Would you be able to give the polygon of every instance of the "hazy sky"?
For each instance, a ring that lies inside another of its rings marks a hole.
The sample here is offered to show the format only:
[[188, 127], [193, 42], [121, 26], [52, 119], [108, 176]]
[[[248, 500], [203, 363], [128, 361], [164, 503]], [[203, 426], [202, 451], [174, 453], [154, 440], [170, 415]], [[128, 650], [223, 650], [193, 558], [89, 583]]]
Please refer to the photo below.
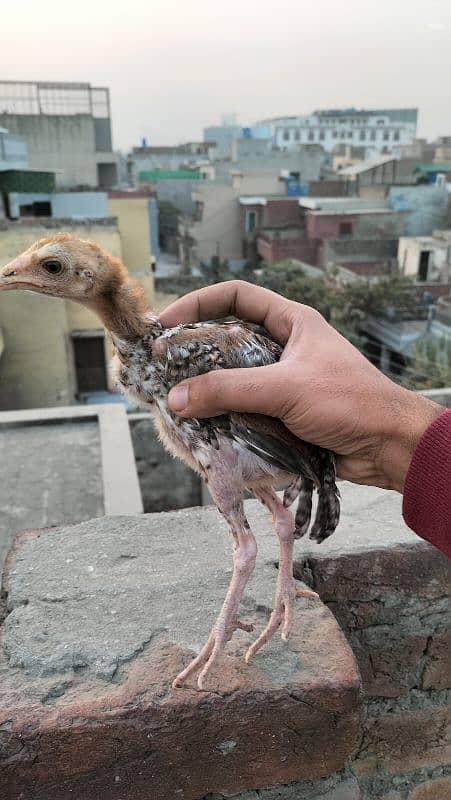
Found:
[[145, 135], [152, 144], [174, 143], [201, 138], [204, 125], [217, 124], [222, 112], [235, 111], [244, 125], [261, 117], [312, 112], [315, 108], [419, 106], [419, 135], [430, 137], [451, 133], [451, 0], [249, 0], [108, 0], [76, 0], [70, 3], [52, 0], [3, 0], [0, 21], [0, 79], [85, 81], [111, 88], [114, 147], [127, 149]]

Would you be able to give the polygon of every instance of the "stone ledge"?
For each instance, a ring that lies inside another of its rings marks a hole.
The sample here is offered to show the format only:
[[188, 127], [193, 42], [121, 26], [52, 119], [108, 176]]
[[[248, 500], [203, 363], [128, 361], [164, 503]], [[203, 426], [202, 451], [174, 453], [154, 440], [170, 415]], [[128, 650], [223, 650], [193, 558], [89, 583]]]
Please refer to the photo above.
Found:
[[357, 532], [351, 539], [350, 530], [353, 520], [342, 534], [342, 547], [339, 551], [332, 539], [325, 542], [322, 551], [317, 547], [304, 557], [296, 557], [295, 576], [308, 582], [332, 611], [347, 634], [360, 668], [365, 694], [375, 697], [397, 697], [416, 687], [437, 690], [451, 688], [451, 662], [449, 656], [451, 617], [449, 598], [451, 593], [451, 565], [448, 559], [430, 544], [403, 531], [400, 521], [385, 519], [383, 503], [377, 512], [377, 523], [368, 521], [365, 532]]
[[[230, 793], [329, 775], [342, 768], [355, 745], [359, 727], [360, 682], [352, 653], [331, 612], [319, 601], [299, 600], [294, 634], [287, 644], [277, 637], [246, 666], [242, 657], [253, 635], [238, 631], [204, 692], [189, 688], [170, 690], [170, 680], [202, 644], [226, 591], [231, 564], [228, 540], [217, 532], [225, 529], [215, 510], [207, 508], [167, 514], [102, 518], [74, 526], [27, 533], [18, 538], [5, 568], [4, 585], [7, 595], [7, 615], [1, 631], [0, 690], [0, 796], [8, 800], [66, 800], [69, 796], [84, 800], [108, 796], [109, 800], [196, 800], [212, 792]], [[260, 527], [260, 559], [243, 604], [242, 616], [261, 629], [271, 608], [275, 584], [276, 541], [269, 524], [255, 504], [250, 504], [254, 527]]]

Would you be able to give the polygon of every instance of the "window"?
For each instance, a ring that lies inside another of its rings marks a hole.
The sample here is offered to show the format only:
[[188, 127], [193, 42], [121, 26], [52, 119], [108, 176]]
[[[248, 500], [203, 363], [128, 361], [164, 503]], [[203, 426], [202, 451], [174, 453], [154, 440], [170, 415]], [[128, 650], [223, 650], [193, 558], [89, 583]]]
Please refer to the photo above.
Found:
[[384, 141], [388, 141], [389, 139], [389, 133], [388, 131], [384, 131], [383, 135], [383, 139]]
[[353, 232], [352, 222], [341, 222], [339, 225], [339, 238], [342, 239], [346, 239], [351, 237]]
[[382, 119], [378, 119], [376, 122], [377, 125], [384, 125], [384, 122], [386, 122]]
[[296, 141], [300, 141], [300, 132], [299, 130], [295, 130], [294, 135], [294, 140]]
[[310, 141], [314, 141], [315, 136], [314, 135], [314, 131], [310, 130], [309, 129], [308, 136], [308, 140]]
[[394, 131], [393, 136], [393, 140], [395, 141], [399, 141], [400, 137], [400, 135], [399, 131]]
[[353, 136], [353, 131], [351, 130], [347, 132], [347, 136], [348, 138], [352, 138]]
[[257, 223], [257, 212], [254, 210], [247, 210], [246, 212], [245, 225], [245, 229], [247, 234], [253, 233], [256, 227]]
[[376, 130], [372, 130], [370, 133], [370, 137], [371, 141], [375, 141], [376, 139]]
[[288, 130], [284, 130], [283, 133], [283, 140], [285, 141], [289, 141], [290, 135], [289, 137], [289, 132]]
[[52, 215], [51, 206], [50, 202], [42, 201], [35, 201], [30, 204], [20, 205], [19, 209], [19, 213], [20, 217], [51, 217]]
[[361, 142], [366, 140], [366, 132], [364, 130], [360, 130], [359, 138]]
[[428, 279], [428, 273], [430, 254], [431, 251], [421, 251], [420, 254], [419, 266], [417, 276], [417, 280], [425, 283]]
[[325, 134], [324, 130], [321, 130], [319, 134], [319, 138], [320, 140], [324, 140], [325, 138]]
[[337, 130], [333, 130], [332, 132], [332, 136], [333, 138], [337, 138], [338, 136], [338, 132]]

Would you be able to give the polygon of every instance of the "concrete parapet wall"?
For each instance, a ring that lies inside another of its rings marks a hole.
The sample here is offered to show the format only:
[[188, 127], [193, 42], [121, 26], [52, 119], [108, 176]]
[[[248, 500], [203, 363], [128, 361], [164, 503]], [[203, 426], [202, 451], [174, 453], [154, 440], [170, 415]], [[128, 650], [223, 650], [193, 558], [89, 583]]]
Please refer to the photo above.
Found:
[[[171, 678], [203, 642], [221, 602], [230, 572], [230, 550], [224, 538], [225, 526], [213, 508], [131, 517], [108, 517], [50, 533], [32, 532], [18, 537], [3, 575], [7, 614], [1, 633], [0, 795], [7, 800], [54, 800], [104, 798], [111, 800], [224, 800], [289, 800], [448, 800], [451, 784], [449, 729], [451, 675], [449, 659], [451, 569], [445, 557], [405, 528], [401, 520], [400, 497], [394, 493], [342, 484], [343, 518], [337, 534], [321, 546], [301, 539], [296, 546], [295, 575], [319, 592], [320, 601], [298, 601], [294, 635], [286, 645], [277, 636], [246, 666], [242, 653], [268, 617], [275, 583], [276, 538], [265, 510], [252, 500], [245, 507], [259, 545], [259, 559], [240, 614], [256, 626], [254, 634], [237, 631], [202, 693], [190, 686], [176, 691], [170, 689]], [[361, 669], [365, 711], [361, 717], [359, 679], [352, 653]]]

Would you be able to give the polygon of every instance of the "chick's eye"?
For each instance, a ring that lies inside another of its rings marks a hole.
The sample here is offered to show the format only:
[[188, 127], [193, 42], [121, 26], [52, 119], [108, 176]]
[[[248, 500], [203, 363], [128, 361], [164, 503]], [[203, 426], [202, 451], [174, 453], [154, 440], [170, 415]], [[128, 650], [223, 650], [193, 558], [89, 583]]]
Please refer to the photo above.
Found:
[[56, 260], [48, 260], [43, 262], [43, 266], [46, 271], [52, 275], [56, 275], [61, 273], [63, 268], [60, 262]]

